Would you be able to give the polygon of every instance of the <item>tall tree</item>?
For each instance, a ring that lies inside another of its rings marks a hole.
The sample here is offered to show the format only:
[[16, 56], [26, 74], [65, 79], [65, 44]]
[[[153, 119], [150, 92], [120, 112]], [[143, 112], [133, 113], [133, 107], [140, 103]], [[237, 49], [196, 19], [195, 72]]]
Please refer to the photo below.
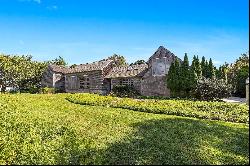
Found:
[[189, 81], [190, 77], [189, 61], [188, 58], [187, 53], [185, 53], [184, 58], [184, 60], [182, 64], [181, 65], [180, 81], [180, 87], [181, 85], [180, 89], [181, 89], [183, 93], [181, 94], [184, 96], [188, 95], [188, 91], [190, 90], [190, 84], [189, 86], [190, 79]]
[[51, 61], [52, 64], [66, 66], [67, 65], [66, 61], [60, 56], [59, 57]]
[[207, 73], [206, 60], [204, 56], [203, 55], [201, 62], [202, 76], [206, 77]]
[[0, 55], [0, 83], [1, 91], [5, 91], [6, 87], [12, 87], [20, 90], [34, 88], [39, 88], [41, 81], [42, 74], [47, 66], [48, 63], [44, 62], [40, 62], [32, 61], [32, 56], [16, 56], [4, 55]]
[[171, 96], [176, 97], [178, 96], [181, 90], [180, 87], [180, 64], [178, 59], [176, 58], [174, 62], [173, 61], [169, 69], [169, 71], [167, 77], [167, 88], [169, 88], [171, 93]]
[[138, 60], [135, 62], [130, 64], [130, 66], [133, 65], [137, 65], [146, 64], [145, 60]]
[[193, 60], [191, 65], [192, 69], [193, 71], [194, 69], [194, 73], [195, 72], [197, 77], [200, 78], [202, 75], [202, 70], [201, 66], [198, 55], [197, 58], [194, 54]]
[[207, 78], [214, 78], [215, 76], [215, 72], [213, 63], [211, 58], [210, 57], [209, 62], [207, 68]]
[[107, 58], [113, 60], [114, 62], [114, 66], [118, 67], [116, 66], [122, 66], [127, 65], [127, 63], [125, 57], [120, 55], [115, 54]]

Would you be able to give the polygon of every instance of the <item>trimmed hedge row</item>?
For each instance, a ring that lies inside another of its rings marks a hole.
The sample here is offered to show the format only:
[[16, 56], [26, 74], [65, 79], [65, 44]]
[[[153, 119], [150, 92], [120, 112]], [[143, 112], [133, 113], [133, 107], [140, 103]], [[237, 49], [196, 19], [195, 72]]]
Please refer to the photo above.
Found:
[[77, 104], [97, 106], [104, 106], [117, 108], [121, 108], [144, 112], [160, 114], [177, 115], [177, 116], [192, 117], [203, 119], [218, 120], [233, 122], [244, 123], [249, 123], [249, 113], [248, 115], [249, 107], [245, 104], [228, 103], [218, 102], [195, 101], [181, 100], [158, 100], [148, 99], [142, 100], [127, 98], [122, 98], [107, 96], [102, 96], [95, 94], [91, 94], [83, 93], [81, 94], [75, 94], [69, 95], [66, 99], [71, 102]]

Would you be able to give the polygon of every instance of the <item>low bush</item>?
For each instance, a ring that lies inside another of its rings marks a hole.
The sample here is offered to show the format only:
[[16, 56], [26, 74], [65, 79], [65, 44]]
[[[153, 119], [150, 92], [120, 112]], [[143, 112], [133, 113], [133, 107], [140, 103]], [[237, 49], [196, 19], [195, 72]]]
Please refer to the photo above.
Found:
[[196, 87], [193, 93], [195, 98], [200, 99], [198, 100], [213, 101], [217, 101], [223, 99], [221, 98], [225, 98], [229, 97], [232, 90], [232, 86], [222, 79], [215, 79], [217, 78], [211, 79], [207, 78], [203, 78], [199, 80], [198, 81]]
[[51, 88], [45, 87], [46, 88], [41, 88], [40, 91], [40, 93], [45, 94], [54, 94], [56, 92], [55, 88]]
[[105, 106], [117, 108], [123, 108], [138, 111], [151, 113], [162, 114], [175, 115], [187, 117], [193, 117], [203, 119], [220, 120], [234, 122], [239, 122], [248, 123], [249, 119], [248, 112], [248, 106], [245, 104], [226, 103], [220, 102], [193, 101], [183, 100], [158, 100], [148, 99], [142, 100], [127, 98], [122, 98], [107, 96], [101, 96], [94, 94], [75, 94], [67, 96], [66, 99], [74, 103], [79, 104], [97, 106]]
[[111, 94], [110, 94], [111, 96], [122, 97], [135, 97], [139, 95], [139, 93], [133, 86], [123, 85], [116, 85], [112, 90]]

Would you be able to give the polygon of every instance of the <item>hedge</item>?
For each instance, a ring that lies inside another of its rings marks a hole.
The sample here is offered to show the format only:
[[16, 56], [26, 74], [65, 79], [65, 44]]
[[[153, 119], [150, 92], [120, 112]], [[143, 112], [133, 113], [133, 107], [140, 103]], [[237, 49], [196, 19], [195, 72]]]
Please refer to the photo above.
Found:
[[119, 108], [129, 109], [131, 110], [152, 113], [174, 115], [186, 117], [193, 117], [202, 119], [219, 120], [232, 122], [245, 123], [249, 123], [249, 113], [248, 115], [249, 107], [245, 104], [230, 103], [218, 102], [197, 101], [181, 100], [165, 100], [143, 99], [145, 100], [126, 98], [121, 98], [109, 96], [102, 96], [95, 94], [91, 94], [84, 93], [80, 94], [72, 94], [65, 98], [72, 103], [85, 105], [100, 106]]

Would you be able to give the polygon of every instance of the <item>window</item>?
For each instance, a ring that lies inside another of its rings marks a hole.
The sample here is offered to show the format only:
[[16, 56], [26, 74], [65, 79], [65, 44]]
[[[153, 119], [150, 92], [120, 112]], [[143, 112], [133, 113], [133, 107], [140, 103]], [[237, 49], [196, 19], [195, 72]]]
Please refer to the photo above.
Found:
[[89, 78], [87, 77], [84, 77], [80, 78], [80, 89], [89, 89], [90, 81], [89, 83]]
[[133, 80], [129, 79], [123, 79], [121, 82], [122, 86], [123, 85], [133, 86]]

